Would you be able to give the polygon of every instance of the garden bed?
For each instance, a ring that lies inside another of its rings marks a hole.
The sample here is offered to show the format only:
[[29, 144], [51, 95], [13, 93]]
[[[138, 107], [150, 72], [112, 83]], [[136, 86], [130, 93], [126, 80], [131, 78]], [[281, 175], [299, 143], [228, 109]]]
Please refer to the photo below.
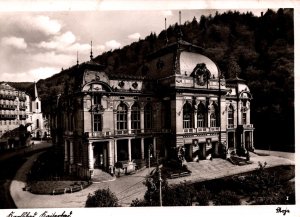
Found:
[[49, 194], [54, 195], [58, 194], [71, 193], [79, 191], [85, 188], [91, 184], [86, 180], [82, 180], [77, 177], [68, 175], [65, 174], [63, 169], [64, 167], [63, 155], [57, 152], [53, 149], [51, 149], [46, 152], [40, 155], [36, 161], [35, 161], [27, 175], [27, 184], [23, 190], [29, 191], [35, 194]]
[[89, 186], [90, 184], [89, 182], [85, 181], [78, 182], [76, 181], [35, 181], [37, 182], [33, 182], [26, 186], [24, 190], [27, 190], [35, 194], [47, 194], [54, 195], [68, 193], [72, 193], [77, 192]]

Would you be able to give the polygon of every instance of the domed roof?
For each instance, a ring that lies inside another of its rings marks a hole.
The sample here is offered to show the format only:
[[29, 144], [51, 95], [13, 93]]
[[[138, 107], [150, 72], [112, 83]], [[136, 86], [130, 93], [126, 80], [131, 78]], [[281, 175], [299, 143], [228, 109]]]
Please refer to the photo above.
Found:
[[200, 54], [191, 52], [184, 51], [180, 53], [180, 74], [190, 76], [193, 71], [198, 64], [202, 64], [204, 63], [206, 67], [210, 72], [211, 73], [211, 77], [213, 77], [217, 78], [219, 74], [219, 71], [217, 66], [212, 60], [205, 56]]

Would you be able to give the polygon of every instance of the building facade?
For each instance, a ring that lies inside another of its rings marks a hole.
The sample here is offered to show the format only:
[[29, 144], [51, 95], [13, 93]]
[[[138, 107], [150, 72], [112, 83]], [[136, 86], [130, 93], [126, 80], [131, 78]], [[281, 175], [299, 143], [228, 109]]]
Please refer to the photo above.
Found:
[[[28, 141], [25, 135], [28, 130], [31, 136], [36, 137], [37, 130], [44, 131], [42, 114], [40, 109], [41, 103], [37, 96], [36, 98], [30, 96], [23, 91], [18, 90], [5, 82], [1, 82], [0, 85], [0, 150], [15, 148], [28, 144]], [[36, 84], [35, 86], [36, 93], [37, 95]], [[40, 123], [40, 125], [35, 125]]]
[[71, 68], [72, 73], [79, 75], [73, 83], [77, 84], [75, 89], [57, 97], [57, 109], [51, 116], [51, 125], [54, 141], [64, 147], [65, 170], [82, 177], [93, 177], [95, 170], [100, 169], [114, 174], [117, 162], [123, 163], [125, 171], [134, 170], [133, 165], [141, 165], [151, 156], [159, 158], [170, 159], [181, 157], [188, 161], [195, 161], [219, 156], [224, 152], [244, 152], [253, 149], [253, 127], [250, 120], [250, 102], [252, 98], [250, 91], [244, 81], [238, 78], [229, 80], [225, 79], [216, 64], [209, 58], [201, 54], [202, 49], [187, 42], [180, 40], [148, 56], [138, 70], [129, 74], [117, 74], [93, 60]]

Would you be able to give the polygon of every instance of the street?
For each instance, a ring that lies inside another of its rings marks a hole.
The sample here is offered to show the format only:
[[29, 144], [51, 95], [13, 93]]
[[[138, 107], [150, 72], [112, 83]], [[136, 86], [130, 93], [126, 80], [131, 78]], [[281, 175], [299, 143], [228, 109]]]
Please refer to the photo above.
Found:
[[1, 194], [0, 201], [0, 209], [15, 208], [17, 207], [11, 197], [9, 189], [10, 187], [11, 182], [19, 168], [25, 163], [28, 157], [41, 150], [43, 150], [52, 146], [51, 144], [47, 143], [43, 143], [38, 142], [35, 146], [31, 147], [24, 148], [16, 150], [12, 150], [8, 152], [2, 153], [0, 155], [0, 196]]

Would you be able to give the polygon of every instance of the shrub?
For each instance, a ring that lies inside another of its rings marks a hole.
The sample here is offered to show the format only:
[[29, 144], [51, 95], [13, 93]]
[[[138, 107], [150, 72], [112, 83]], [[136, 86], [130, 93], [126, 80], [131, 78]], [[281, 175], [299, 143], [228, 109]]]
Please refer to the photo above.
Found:
[[167, 188], [163, 193], [163, 205], [166, 206], [191, 206], [194, 201], [196, 201], [197, 196], [197, 192], [193, 186], [192, 185], [188, 185], [185, 183], [183, 183], [173, 188]]
[[200, 191], [198, 191], [197, 197], [197, 201], [200, 206], [204, 206], [209, 205], [209, 201], [211, 197], [211, 195], [210, 191], [205, 188], [205, 187], [204, 185]]
[[96, 191], [95, 190], [94, 194], [89, 194], [86, 202], [85, 207], [118, 207], [118, 200], [114, 193], [111, 192], [110, 189], [100, 189]]
[[136, 198], [135, 201], [134, 199], [130, 205], [132, 207], [140, 207], [149, 206], [149, 204], [144, 200], [140, 200]]
[[241, 203], [239, 197], [234, 192], [230, 191], [222, 191], [218, 194], [217, 194], [213, 201], [215, 205], [240, 205]]

